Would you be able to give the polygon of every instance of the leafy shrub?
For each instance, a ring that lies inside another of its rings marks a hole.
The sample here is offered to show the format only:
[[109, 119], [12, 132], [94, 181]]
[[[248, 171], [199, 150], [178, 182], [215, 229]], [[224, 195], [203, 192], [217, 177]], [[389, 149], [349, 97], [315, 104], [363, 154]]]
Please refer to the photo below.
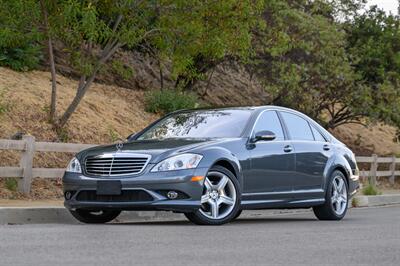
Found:
[[41, 47], [38, 45], [29, 44], [21, 47], [11, 48], [4, 48], [0, 49], [0, 65], [3, 66], [9, 67], [14, 70], [19, 71], [28, 71], [37, 68], [39, 64], [40, 59], [42, 55]]
[[150, 91], [145, 94], [145, 109], [147, 112], [163, 114], [182, 109], [188, 109], [197, 107], [198, 105], [197, 103], [198, 99], [196, 95], [189, 93], [183, 92], [179, 90], [166, 89], [164, 90], [160, 90]]
[[372, 184], [368, 184], [368, 185], [364, 187], [362, 191], [364, 195], [377, 195], [381, 194], [377, 188], [373, 185]]
[[7, 178], [5, 181], [5, 187], [9, 190], [14, 192], [17, 191], [18, 183], [16, 179], [14, 178]]

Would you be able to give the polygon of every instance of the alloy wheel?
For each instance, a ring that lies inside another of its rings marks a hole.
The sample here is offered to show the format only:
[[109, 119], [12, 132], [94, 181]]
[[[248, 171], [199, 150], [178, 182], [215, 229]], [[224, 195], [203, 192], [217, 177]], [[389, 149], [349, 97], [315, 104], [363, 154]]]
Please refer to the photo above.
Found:
[[208, 173], [207, 177], [205, 179], [204, 185], [203, 194], [201, 198], [201, 204], [200, 212], [208, 218], [217, 220], [218, 219], [222, 219], [229, 215], [235, 207], [237, 195], [235, 187], [232, 181], [229, 177], [224, 174], [220, 172], [213, 171]]
[[342, 176], [336, 176], [332, 179], [333, 184], [331, 192], [331, 201], [332, 207], [334, 211], [337, 215], [342, 215], [345, 211], [347, 207], [347, 189], [345, 181]]

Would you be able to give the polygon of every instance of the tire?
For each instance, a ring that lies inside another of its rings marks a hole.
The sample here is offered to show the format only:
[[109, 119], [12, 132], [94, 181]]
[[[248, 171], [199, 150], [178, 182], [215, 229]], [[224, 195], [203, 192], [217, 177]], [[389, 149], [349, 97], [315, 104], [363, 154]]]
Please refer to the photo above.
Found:
[[239, 210], [233, 219], [234, 220], [238, 218], [239, 218], [240, 214], [241, 216], [242, 210]]
[[348, 190], [348, 184], [346, 178], [342, 172], [336, 169], [332, 174], [329, 180], [325, 194], [325, 201], [324, 205], [313, 207], [314, 213], [319, 220], [341, 220], [345, 215], [347, 211], [348, 203], [349, 199]]
[[97, 224], [106, 223], [111, 221], [117, 217], [121, 212], [122, 211], [116, 210], [105, 210], [95, 211], [80, 209], [76, 209], [78, 210], [70, 210], [70, 212], [75, 218], [81, 222], [91, 224]]
[[197, 211], [189, 213], [185, 213], [185, 216], [192, 222], [199, 225], [221, 225], [231, 221], [237, 217], [240, 210], [240, 199], [241, 197], [239, 184], [235, 176], [227, 169], [221, 166], [213, 166], [209, 171], [204, 181], [203, 195], [201, 199], [202, 205]]

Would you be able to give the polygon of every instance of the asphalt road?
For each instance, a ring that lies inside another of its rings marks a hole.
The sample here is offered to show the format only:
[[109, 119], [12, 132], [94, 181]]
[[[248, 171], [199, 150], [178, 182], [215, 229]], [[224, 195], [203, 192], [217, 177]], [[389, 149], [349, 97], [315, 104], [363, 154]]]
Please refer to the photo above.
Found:
[[195, 226], [183, 221], [101, 225], [46, 224], [36, 225], [0, 225], [0, 265], [152, 265], [252, 265], [301, 264], [310, 265], [314, 264], [355, 265], [400, 265], [400, 206], [357, 209], [350, 210], [345, 219], [338, 222], [325, 222], [317, 221], [311, 212], [242, 219], [224, 226]]

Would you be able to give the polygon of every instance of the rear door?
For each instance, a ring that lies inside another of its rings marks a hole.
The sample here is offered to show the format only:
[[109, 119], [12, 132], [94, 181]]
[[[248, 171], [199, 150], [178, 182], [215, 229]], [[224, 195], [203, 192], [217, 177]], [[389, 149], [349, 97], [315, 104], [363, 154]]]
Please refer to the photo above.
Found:
[[282, 117], [291, 139], [295, 151], [296, 163], [296, 169], [293, 181], [293, 190], [298, 191], [312, 191], [319, 192], [322, 188], [324, 170], [328, 160], [332, 153], [330, 145], [324, 138], [322, 134], [305, 119], [293, 113], [280, 111], [281, 117]]

